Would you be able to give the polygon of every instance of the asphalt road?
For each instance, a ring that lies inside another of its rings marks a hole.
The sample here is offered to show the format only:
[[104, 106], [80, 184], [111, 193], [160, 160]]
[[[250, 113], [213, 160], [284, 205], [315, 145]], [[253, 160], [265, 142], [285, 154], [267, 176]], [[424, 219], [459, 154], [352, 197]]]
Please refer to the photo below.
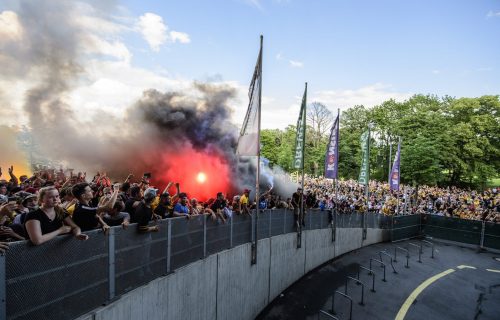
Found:
[[[382, 260], [386, 266], [386, 282], [382, 281], [383, 269], [380, 264], [372, 260], [372, 269], [375, 274], [375, 292], [371, 292], [372, 278], [365, 269], [361, 271], [359, 278], [365, 285], [364, 296], [364, 305], [360, 305], [362, 286], [349, 279], [347, 294], [352, 300], [352, 319], [406, 319], [445, 320], [500, 319], [500, 254], [489, 252], [479, 252], [475, 249], [434, 241], [435, 250], [434, 254], [435, 258], [431, 259], [431, 248], [417, 239], [395, 243], [382, 243], [360, 249], [337, 258], [331, 262], [316, 269], [295, 283], [274, 300], [257, 318], [270, 320], [287, 319], [318, 319], [319, 310], [332, 311], [332, 293], [336, 291], [345, 293], [346, 276], [356, 278], [360, 265], [369, 268], [371, 258], [380, 260], [379, 251], [385, 251], [394, 258], [394, 248], [398, 247], [410, 250], [409, 268], [405, 268], [406, 260], [404, 250], [397, 249], [397, 263], [392, 263], [397, 273], [393, 273], [389, 257], [383, 253]], [[335, 316], [341, 319], [349, 319], [349, 300], [336, 293], [335, 298]], [[418, 246], [423, 244], [422, 263], [418, 262]]]

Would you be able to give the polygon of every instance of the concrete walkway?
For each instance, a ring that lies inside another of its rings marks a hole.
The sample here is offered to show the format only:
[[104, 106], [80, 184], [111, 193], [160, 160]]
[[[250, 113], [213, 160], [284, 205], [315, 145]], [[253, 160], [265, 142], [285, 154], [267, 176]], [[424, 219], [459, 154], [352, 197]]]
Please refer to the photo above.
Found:
[[[477, 250], [438, 242], [434, 242], [435, 246], [434, 259], [431, 259], [431, 248], [417, 239], [405, 242], [376, 244], [347, 254], [313, 271], [291, 286], [277, 298], [259, 315], [256, 319], [318, 319], [319, 310], [331, 311], [332, 307], [332, 293], [337, 290], [345, 294], [345, 281], [347, 276], [357, 277], [359, 265], [369, 267], [370, 258], [380, 259], [379, 251], [385, 251], [393, 257], [395, 246], [410, 249], [409, 269], [404, 267], [406, 263], [405, 251], [398, 249], [396, 262], [394, 267], [398, 273], [394, 274], [390, 264], [390, 258], [386, 255], [382, 255], [382, 259], [386, 266], [386, 282], [382, 281], [383, 269], [379, 263], [372, 261], [372, 268], [375, 273], [375, 293], [370, 291], [372, 284], [372, 279], [368, 272], [363, 270], [359, 279], [366, 285], [364, 293], [364, 305], [360, 306], [361, 294], [361, 286], [350, 280], [346, 291], [353, 301], [352, 319], [393, 319], [400, 320], [423, 319], [428, 320], [457, 319], [500, 319], [500, 254], [485, 252], [478, 253]], [[336, 317], [340, 319], [349, 319], [349, 301], [337, 294], [335, 298]], [[418, 262], [418, 246], [423, 244], [422, 263]]]

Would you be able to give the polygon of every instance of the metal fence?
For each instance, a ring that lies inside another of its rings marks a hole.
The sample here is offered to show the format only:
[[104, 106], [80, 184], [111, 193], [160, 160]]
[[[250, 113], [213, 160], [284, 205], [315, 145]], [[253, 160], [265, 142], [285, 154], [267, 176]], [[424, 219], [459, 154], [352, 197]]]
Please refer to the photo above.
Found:
[[[158, 221], [159, 232], [140, 234], [134, 224], [125, 229], [113, 226], [107, 236], [97, 230], [88, 232], [89, 240], [79, 241], [70, 236], [62, 236], [40, 246], [34, 246], [26, 241], [12, 243], [6, 255], [0, 257], [0, 306], [0, 320], [5, 319], [72, 319], [114, 299], [119, 296], [152, 280], [215, 253], [252, 241], [256, 227], [258, 240], [296, 231], [293, 211], [283, 210], [262, 210], [257, 220], [254, 215], [237, 215], [223, 224], [220, 220], [214, 221], [206, 216], [197, 216], [190, 219], [176, 218]], [[392, 229], [402, 237], [416, 230], [414, 226], [418, 222], [420, 230], [420, 216], [393, 217], [376, 214], [337, 214], [327, 211], [307, 210], [303, 230], [334, 228], [369, 228]], [[457, 234], [452, 226], [433, 216], [422, 223], [422, 230], [437, 237]], [[500, 248], [500, 225], [483, 224], [483, 239], [485, 246]], [[475, 226], [474, 222], [463, 222], [460, 230], [467, 231], [468, 226]], [[469, 241], [478, 240], [475, 228]]]

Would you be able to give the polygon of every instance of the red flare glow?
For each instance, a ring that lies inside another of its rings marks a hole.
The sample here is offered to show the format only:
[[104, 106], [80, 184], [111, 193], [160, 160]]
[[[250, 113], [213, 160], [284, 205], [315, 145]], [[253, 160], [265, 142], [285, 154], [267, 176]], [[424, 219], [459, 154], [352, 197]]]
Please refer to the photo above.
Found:
[[[161, 160], [160, 168], [167, 168], [163, 174], [157, 172], [157, 176], [160, 180], [156, 187], [161, 189], [163, 184], [168, 183], [166, 181], [179, 182], [180, 186], [181, 192], [186, 192], [190, 198], [195, 198], [201, 201], [205, 201], [211, 198], [215, 198], [218, 192], [229, 193], [231, 186], [229, 174], [230, 171], [227, 164], [224, 159], [217, 155], [204, 153], [192, 149], [187, 147], [174, 152], [165, 153]], [[174, 187], [171, 188], [170, 194], [174, 193]]]

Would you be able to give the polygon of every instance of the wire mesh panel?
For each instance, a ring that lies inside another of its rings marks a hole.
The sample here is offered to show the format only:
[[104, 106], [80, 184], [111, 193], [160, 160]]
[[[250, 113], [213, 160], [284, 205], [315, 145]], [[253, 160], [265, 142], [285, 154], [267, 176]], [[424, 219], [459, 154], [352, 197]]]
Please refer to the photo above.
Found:
[[361, 213], [355, 212], [349, 215], [349, 222], [347, 226], [347, 227], [352, 228], [361, 228], [362, 226], [362, 221], [364, 213]]
[[380, 214], [379, 216], [378, 214], [379, 228], [384, 229], [391, 229], [392, 227], [392, 222], [393, 216]]
[[252, 216], [246, 215], [233, 215], [233, 224], [232, 243], [233, 247], [246, 243], [251, 242], [252, 238]]
[[491, 222], [485, 222], [485, 228], [484, 243], [484, 247], [498, 249], [500, 249], [500, 224], [498, 224]]
[[260, 213], [258, 217], [258, 231], [257, 229], [258, 235], [258, 239], [261, 240], [259, 239], [269, 238], [270, 234], [270, 219], [271, 211], [269, 210], [260, 210]]
[[426, 215], [424, 219], [422, 227], [425, 234], [438, 238], [471, 244], [479, 245], [481, 237], [482, 223], [481, 221], [464, 220], [462, 219], [433, 215]]
[[167, 220], [157, 221], [159, 232], [138, 233], [137, 224], [132, 224], [126, 230], [115, 226], [115, 260], [116, 292], [119, 295], [138, 287], [160, 276], [166, 274], [167, 252]]
[[231, 243], [230, 244], [231, 228], [230, 226], [231, 222], [228, 218], [224, 224], [221, 219], [213, 220], [208, 218], [206, 222], [206, 239], [207, 243], [206, 245], [207, 255], [213, 254], [229, 248]]
[[309, 229], [311, 230], [316, 229], [320, 229], [321, 227], [323, 211], [315, 210], [309, 210], [308, 214], [310, 215], [310, 220], [309, 218], [310, 224]]
[[274, 236], [282, 234], [285, 232], [285, 221], [286, 213], [285, 209], [276, 209], [271, 211], [271, 236]]
[[336, 228], [342, 228], [346, 227], [349, 216], [349, 214], [336, 213]]
[[293, 210], [286, 210], [285, 208], [284, 220], [285, 218], [284, 225], [284, 233], [287, 233], [296, 232], [296, 224], [294, 215]]
[[321, 221], [320, 222], [321, 228], [329, 228], [331, 223], [333, 219], [333, 212], [329, 210], [325, 210], [327, 211], [320, 211], [320, 217]]
[[60, 236], [55, 239], [36, 247], [25, 241], [11, 244], [6, 257], [6, 267], [7, 315], [8, 319], [48, 319], [52, 320], [74, 318], [99, 306], [108, 299], [108, 261], [107, 238], [102, 232], [91, 231], [86, 233], [90, 238], [86, 241], [80, 241], [71, 236]]
[[417, 236], [421, 234], [421, 223], [420, 219], [421, 219], [420, 215], [409, 215], [405, 216], [393, 216], [393, 222], [392, 241], [411, 238]]
[[366, 218], [366, 222], [367, 228], [378, 228], [379, 223], [378, 222], [378, 214], [374, 213], [370, 213], [368, 214], [367, 214], [365, 218]]
[[205, 216], [201, 215], [199, 216], [195, 216], [188, 220], [185, 218], [180, 217], [171, 219], [171, 269], [172, 271], [204, 257], [204, 224]]

